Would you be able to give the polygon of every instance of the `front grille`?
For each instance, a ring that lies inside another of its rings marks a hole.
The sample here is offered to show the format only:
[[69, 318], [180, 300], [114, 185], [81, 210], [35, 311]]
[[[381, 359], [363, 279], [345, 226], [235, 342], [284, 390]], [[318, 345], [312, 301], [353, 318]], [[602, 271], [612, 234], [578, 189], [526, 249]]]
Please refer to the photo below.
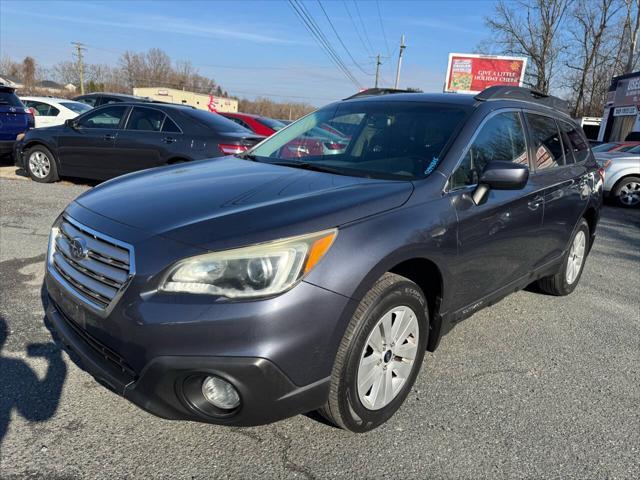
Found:
[[88, 228], [69, 218], [65, 217], [53, 231], [50, 248], [49, 264], [66, 283], [69, 289], [87, 303], [97, 309], [104, 311], [112, 305], [126, 286], [133, 273], [133, 249], [126, 244]]

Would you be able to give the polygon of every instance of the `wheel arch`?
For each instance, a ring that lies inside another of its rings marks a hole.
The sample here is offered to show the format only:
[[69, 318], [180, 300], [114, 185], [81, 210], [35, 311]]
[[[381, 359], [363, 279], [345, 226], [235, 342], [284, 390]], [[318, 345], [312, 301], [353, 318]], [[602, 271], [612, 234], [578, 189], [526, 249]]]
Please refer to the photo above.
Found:
[[49, 143], [40, 139], [34, 139], [29, 141], [22, 146], [23, 159], [23, 163], [22, 167], [27, 170], [27, 160], [26, 154], [28, 150], [36, 146], [40, 146], [44, 147], [49, 150], [53, 157], [53, 158], [59, 173], [61, 169], [61, 166], [58, 154], [55, 147]]
[[380, 261], [365, 277], [355, 290], [351, 298], [360, 301], [382, 275], [388, 272], [402, 276], [416, 283], [426, 296], [429, 312], [429, 340], [427, 346], [427, 351], [434, 351], [437, 347], [443, 331], [442, 310], [444, 294], [447, 284], [447, 272], [439, 262], [422, 249], [411, 248], [402, 251], [398, 251]]
[[582, 217], [586, 220], [589, 228], [589, 237], [590, 235], [589, 244], [589, 251], [592, 246], [595, 239], [595, 232], [599, 218], [599, 214], [597, 209], [593, 206], [589, 206], [584, 213]]
[[427, 345], [427, 351], [433, 351], [437, 348], [441, 335], [442, 319], [440, 314], [440, 310], [444, 288], [442, 272], [435, 262], [425, 257], [414, 257], [403, 261], [395, 265], [387, 271], [407, 278], [418, 285], [426, 297], [429, 310], [429, 337]]

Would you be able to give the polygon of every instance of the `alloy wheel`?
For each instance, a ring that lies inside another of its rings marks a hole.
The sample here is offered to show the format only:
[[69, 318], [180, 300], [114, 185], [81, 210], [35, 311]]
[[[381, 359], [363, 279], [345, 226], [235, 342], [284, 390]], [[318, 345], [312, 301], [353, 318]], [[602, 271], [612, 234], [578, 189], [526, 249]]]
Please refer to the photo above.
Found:
[[619, 192], [619, 199], [621, 203], [627, 206], [634, 206], [640, 203], [640, 182], [632, 181], [622, 186]]
[[388, 405], [398, 394], [406, 382], [412, 371], [416, 356], [419, 339], [419, 325], [415, 312], [407, 306], [399, 306], [390, 310], [381, 317], [375, 325], [366, 342], [361, 354], [357, 377], [357, 389], [359, 398], [363, 406], [370, 410], [378, 410]]
[[576, 280], [582, 267], [586, 246], [586, 237], [583, 230], [579, 230], [574, 238], [569, 254], [566, 271], [566, 281], [570, 286]]
[[32, 174], [36, 177], [42, 179], [47, 177], [51, 169], [51, 161], [48, 156], [44, 153], [40, 151], [34, 151], [29, 157], [29, 169]]

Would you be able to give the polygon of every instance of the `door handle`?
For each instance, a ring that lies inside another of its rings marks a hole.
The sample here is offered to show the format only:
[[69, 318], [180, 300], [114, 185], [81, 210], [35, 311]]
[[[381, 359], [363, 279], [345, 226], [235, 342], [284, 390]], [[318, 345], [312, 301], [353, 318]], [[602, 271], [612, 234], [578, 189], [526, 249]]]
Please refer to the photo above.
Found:
[[162, 140], [164, 143], [171, 144], [176, 142], [176, 139], [172, 137], [166, 137], [162, 138]]
[[116, 135], [112, 134], [105, 134], [103, 138], [105, 139], [103, 140], [114, 140], [116, 139]]
[[530, 210], [537, 210], [543, 202], [544, 198], [541, 196], [536, 196], [535, 198], [528, 202], [528, 206]]

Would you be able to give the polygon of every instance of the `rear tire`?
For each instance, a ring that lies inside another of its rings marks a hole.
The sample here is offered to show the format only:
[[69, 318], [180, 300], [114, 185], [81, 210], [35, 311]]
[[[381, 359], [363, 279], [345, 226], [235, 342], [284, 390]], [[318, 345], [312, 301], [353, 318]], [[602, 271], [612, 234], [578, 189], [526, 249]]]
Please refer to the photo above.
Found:
[[571, 293], [576, 287], [581, 277], [589, 250], [590, 233], [588, 224], [584, 218], [582, 218], [572, 237], [560, 270], [555, 274], [538, 280], [538, 286], [544, 292], [551, 295], [560, 296], [565, 296]]
[[613, 196], [619, 206], [630, 208], [640, 206], [640, 177], [632, 176], [621, 179], [616, 185], [613, 191]]
[[36, 145], [29, 148], [25, 155], [25, 167], [29, 175], [34, 181], [42, 183], [51, 183], [59, 180], [57, 168], [56, 160], [51, 151], [42, 145]]
[[373, 429], [385, 422], [398, 410], [411, 390], [422, 364], [428, 338], [428, 307], [424, 294], [417, 285], [406, 278], [386, 272], [375, 284], [360, 303], [347, 328], [337, 354], [331, 377], [329, 399], [320, 412], [328, 421], [341, 428], [356, 432], [365, 432]]

